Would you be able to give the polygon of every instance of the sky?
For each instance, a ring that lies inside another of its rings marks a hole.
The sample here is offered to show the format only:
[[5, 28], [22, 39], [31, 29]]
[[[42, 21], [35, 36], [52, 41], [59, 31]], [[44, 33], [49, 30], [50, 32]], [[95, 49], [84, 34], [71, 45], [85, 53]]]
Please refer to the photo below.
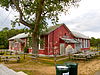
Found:
[[[99, 30], [100, 26], [100, 20], [99, 22], [100, 18], [100, 0], [81, 0], [80, 4], [79, 2], [79, 7], [77, 8], [74, 7], [69, 10], [68, 14], [64, 15], [66, 14], [61, 14], [61, 16], [59, 16], [59, 22], [58, 22], [59, 24], [62, 23], [66, 24], [67, 26], [70, 30], [79, 32], [84, 34], [90, 37], [100, 38], [100, 28]], [[10, 28], [12, 27], [10, 23], [11, 23], [11, 20], [13, 20], [15, 15], [17, 15], [19, 14], [14, 11], [10, 10], [11, 11], [7, 11], [4, 9], [0, 8], [0, 30], [5, 27], [9, 27]], [[14, 28], [24, 28], [24, 26], [17, 26]]]

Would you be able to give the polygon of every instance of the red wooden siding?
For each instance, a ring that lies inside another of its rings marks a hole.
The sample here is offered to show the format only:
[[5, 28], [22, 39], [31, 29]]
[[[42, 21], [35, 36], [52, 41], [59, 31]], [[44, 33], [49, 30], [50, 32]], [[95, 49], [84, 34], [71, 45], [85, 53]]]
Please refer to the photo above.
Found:
[[[74, 38], [73, 36], [67, 28], [63, 25], [61, 26], [49, 34], [48, 36], [49, 42], [48, 40], [49, 46], [48, 51], [48, 55], [51, 55], [55, 53], [56, 54], [60, 54], [60, 43], [65, 42], [59, 39], [66, 35], [67, 36], [69, 36], [67, 37], [71, 39]], [[72, 45], [73, 47], [75, 46], [73, 45]], [[53, 50], [54, 47], [54, 52]]]

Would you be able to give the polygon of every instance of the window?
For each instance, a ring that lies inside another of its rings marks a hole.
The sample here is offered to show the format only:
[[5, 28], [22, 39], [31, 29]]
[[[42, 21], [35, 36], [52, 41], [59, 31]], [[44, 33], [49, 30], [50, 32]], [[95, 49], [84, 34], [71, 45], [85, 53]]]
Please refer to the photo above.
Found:
[[88, 42], [89, 40], [87, 40], [87, 49], [89, 47], [89, 43]]
[[44, 49], [45, 47], [45, 41], [44, 36], [40, 36], [40, 49]]
[[65, 32], [63, 38], [69, 38], [69, 37]]

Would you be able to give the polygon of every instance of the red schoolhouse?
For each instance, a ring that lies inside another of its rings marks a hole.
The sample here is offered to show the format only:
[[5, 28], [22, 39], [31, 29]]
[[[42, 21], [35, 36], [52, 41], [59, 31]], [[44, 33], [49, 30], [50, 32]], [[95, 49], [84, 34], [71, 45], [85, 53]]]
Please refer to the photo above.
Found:
[[[90, 48], [90, 41], [89, 37], [86, 36], [80, 33], [72, 31], [71, 32], [65, 24], [59, 24], [61, 25], [57, 25], [49, 27], [46, 32], [42, 35], [40, 37], [44, 43], [43, 44], [39, 44], [39, 55], [53, 55], [55, 54], [60, 55], [64, 55], [68, 53], [68, 50], [70, 46], [71, 48], [73, 53], [77, 52], [81, 50], [89, 50]], [[9, 50], [12, 50], [23, 51], [25, 47], [29, 42], [28, 33], [26, 33], [28, 34], [22, 33], [20, 34], [19, 34], [9, 39]], [[32, 49], [31, 47], [28, 49], [30, 54], [31, 52], [32, 54]]]

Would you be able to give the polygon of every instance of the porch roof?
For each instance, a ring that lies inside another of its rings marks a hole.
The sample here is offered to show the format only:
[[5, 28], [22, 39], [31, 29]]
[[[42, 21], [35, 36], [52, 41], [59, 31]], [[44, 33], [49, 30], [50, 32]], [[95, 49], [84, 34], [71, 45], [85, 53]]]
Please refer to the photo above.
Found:
[[72, 39], [60, 38], [63, 40], [67, 43], [80, 43], [80, 42], [74, 39]]

